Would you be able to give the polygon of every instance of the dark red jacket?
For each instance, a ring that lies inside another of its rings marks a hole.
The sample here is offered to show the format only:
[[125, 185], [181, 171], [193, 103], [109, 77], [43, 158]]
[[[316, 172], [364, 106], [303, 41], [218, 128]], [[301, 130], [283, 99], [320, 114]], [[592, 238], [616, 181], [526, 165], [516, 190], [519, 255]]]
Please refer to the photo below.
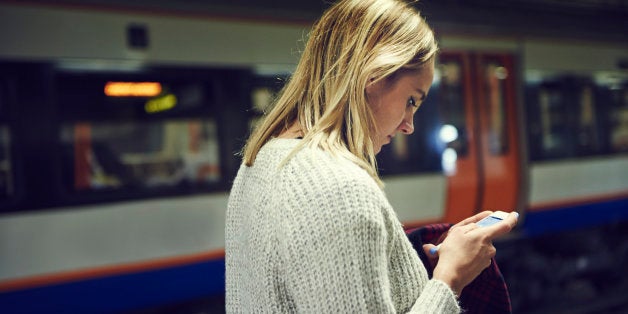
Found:
[[[504, 279], [494, 258], [493, 257], [491, 266], [486, 269], [468, 285], [462, 290], [459, 301], [464, 313], [512, 313], [512, 309], [508, 290]], [[430, 279], [433, 274], [433, 270], [421, 245], [430, 243], [436, 245], [441, 242], [452, 224], [432, 224], [420, 228], [412, 229], [406, 231], [407, 236], [420, 257], [428, 272]]]

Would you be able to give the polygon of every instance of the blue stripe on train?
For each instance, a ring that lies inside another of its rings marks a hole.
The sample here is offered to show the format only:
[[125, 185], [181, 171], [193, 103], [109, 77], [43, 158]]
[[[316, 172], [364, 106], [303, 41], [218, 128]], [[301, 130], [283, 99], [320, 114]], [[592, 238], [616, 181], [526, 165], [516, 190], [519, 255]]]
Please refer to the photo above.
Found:
[[523, 226], [524, 233], [531, 236], [549, 233], [554, 233], [569, 230], [615, 223], [628, 220], [628, 199], [620, 199], [574, 206], [566, 208], [554, 209], [532, 212], [527, 213]]
[[116, 313], [140, 309], [152, 308], [216, 294], [224, 294], [224, 260], [215, 260], [185, 266], [88, 280], [5, 293], [0, 293], [0, 312], [13, 314], [26, 313]]

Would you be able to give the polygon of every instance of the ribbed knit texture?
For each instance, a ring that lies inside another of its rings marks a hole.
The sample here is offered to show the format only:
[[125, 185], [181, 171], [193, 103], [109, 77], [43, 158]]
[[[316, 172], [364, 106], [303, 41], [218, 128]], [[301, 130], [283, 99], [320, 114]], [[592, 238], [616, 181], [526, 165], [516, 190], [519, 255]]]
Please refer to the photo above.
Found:
[[261, 149], [252, 167], [241, 166], [231, 191], [226, 219], [226, 305], [228, 313], [381, 313], [409, 312], [418, 313], [456, 313], [460, 311], [455, 296], [448, 286], [438, 280], [428, 280], [426, 271], [407, 238], [393, 210], [383, 192], [366, 172], [353, 163], [317, 149], [303, 148], [280, 169], [279, 164], [300, 141], [291, 139], [273, 139]]

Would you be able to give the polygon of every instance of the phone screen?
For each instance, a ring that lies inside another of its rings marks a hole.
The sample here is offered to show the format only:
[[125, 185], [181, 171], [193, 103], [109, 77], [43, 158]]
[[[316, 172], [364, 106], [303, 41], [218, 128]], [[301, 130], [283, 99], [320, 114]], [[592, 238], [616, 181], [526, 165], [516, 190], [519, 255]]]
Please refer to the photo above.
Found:
[[502, 221], [502, 219], [494, 216], [488, 216], [477, 222], [478, 223], [476, 224], [482, 227], [484, 227], [492, 225], [500, 221]]

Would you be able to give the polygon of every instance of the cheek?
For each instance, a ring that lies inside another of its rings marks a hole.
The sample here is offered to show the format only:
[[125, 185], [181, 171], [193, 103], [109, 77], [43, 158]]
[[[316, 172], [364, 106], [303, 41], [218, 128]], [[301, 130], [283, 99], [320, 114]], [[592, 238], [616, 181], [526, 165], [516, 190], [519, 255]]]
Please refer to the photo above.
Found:
[[398, 128], [404, 120], [409, 112], [407, 106], [403, 105], [405, 106], [397, 106], [394, 108], [390, 108], [385, 116], [385, 122], [387, 126], [387, 128], [393, 130]]
[[374, 117], [376, 126], [379, 133], [385, 133], [390, 129], [391, 119], [390, 113], [385, 110], [379, 110], [379, 111], [375, 113]]
[[372, 107], [372, 113], [375, 125], [376, 125], [378, 130], [382, 127], [382, 121], [384, 120], [385, 112], [385, 111], [383, 107], [380, 103], [373, 106]]
[[388, 113], [384, 115], [380, 115], [378, 120], [376, 122], [378, 129], [378, 135], [381, 137], [385, 137], [394, 133], [397, 128], [402, 121], [397, 114], [392, 116], [390, 112], [386, 112]]

